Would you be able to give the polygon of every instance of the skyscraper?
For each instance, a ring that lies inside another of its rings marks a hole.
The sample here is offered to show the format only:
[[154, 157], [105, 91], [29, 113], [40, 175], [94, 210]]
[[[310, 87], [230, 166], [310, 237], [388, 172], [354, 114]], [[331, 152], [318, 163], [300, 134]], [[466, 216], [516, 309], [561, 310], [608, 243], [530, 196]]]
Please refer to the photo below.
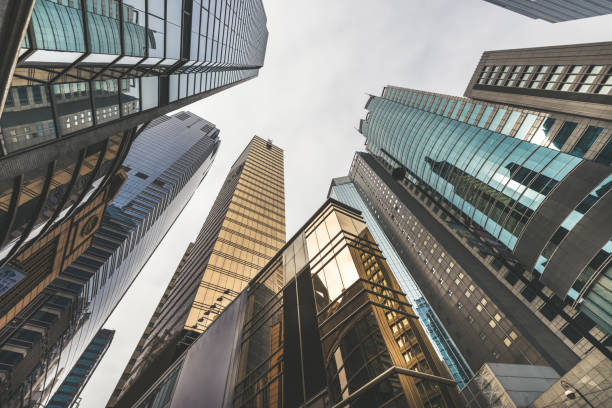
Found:
[[[612, 61], [602, 59], [593, 66], [593, 47], [609, 48], [609, 44], [585, 45], [583, 67], [562, 77], [540, 65], [520, 66], [514, 76], [515, 65], [489, 67], [495, 74], [484, 79], [486, 85], [467, 89], [480, 99], [461, 98], [395, 87], [386, 87], [381, 97], [371, 97], [366, 106], [368, 114], [359, 126], [372, 155], [364, 158], [396, 200], [410, 211], [422, 214], [413, 221], [431, 220], [422, 233], [438, 242], [438, 248], [433, 249], [421, 238], [411, 235], [412, 227], [398, 222], [390, 203], [378, 197], [379, 212], [398, 236], [410, 235], [421, 254], [423, 275], [433, 277], [431, 261], [430, 251], [441, 247], [466, 271], [439, 277], [436, 291], [474, 320], [483, 319], [482, 327], [499, 328], [499, 333], [512, 356], [513, 340], [494, 317], [498, 316], [523, 334], [536, 360], [544, 361], [562, 374], [594, 348], [609, 356], [610, 315], [609, 278], [611, 225], [607, 210], [611, 205], [612, 170], [608, 155], [612, 141], [612, 122], [599, 107], [605, 95], [595, 94], [608, 85], [606, 76]], [[571, 110], [572, 100], [581, 100], [581, 92], [594, 93], [580, 111]], [[538, 49], [528, 52], [505, 52], [509, 60], [520, 53], [536, 58]], [[568, 73], [561, 48], [557, 58], [561, 73]], [[551, 49], [544, 49], [543, 64], [553, 64]], [[504, 71], [510, 83], [491, 87]], [[577, 64], [579, 59], [576, 45], [567, 61]], [[481, 312], [495, 309], [489, 325]], [[553, 82], [556, 91], [537, 89]], [[412, 252], [405, 240], [401, 240], [404, 253]], [[468, 291], [460, 284], [466, 275], [469, 279]], [[474, 289], [483, 302], [474, 304]], [[504, 354], [496, 350], [490, 355], [497, 359]], [[504, 105], [488, 101], [507, 98]], [[554, 98], [566, 100], [566, 104], [553, 103]], [[538, 103], [548, 109], [534, 110]], [[571, 85], [566, 91], [561, 83]]]
[[[1, 19], [14, 18], [15, 28], [1, 30], [3, 49], [16, 51], [16, 55], [3, 55], [9, 63], [14, 60], [15, 70], [2, 68], [0, 82], [0, 161], [3, 171], [0, 183], [0, 263], [8, 260], [29, 240], [42, 236], [46, 228], [68, 210], [84, 201], [80, 189], [97, 189], [114, 162], [106, 164], [101, 153], [108, 143], [120, 145], [124, 151], [129, 145], [133, 129], [157, 117], [256, 76], [263, 63], [267, 41], [266, 16], [260, 0], [175, 1], [171, 0], [48, 0], [24, 1], [10, 0]], [[96, 169], [95, 175], [83, 170], [83, 179], [72, 182], [71, 176], [84, 158], [88, 169]]]
[[474, 374], [459, 350], [452, 340], [438, 317], [429, 305], [418, 285], [414, 280], [409, 271], [403, 263], [393, 245], [379, 224], [380, 216], [376, 216], [369, 208], [360, 194], [351, 177], [333, 178], [328, 196], [354, 208], [360, 210], [370, 232], [373, 236], [386, 260], [391, 272], [406, 295], [407, 300], [414, 306], [427, 335], [432, 344], [447, 366], [460, 387], [464, 386]]
[[566, 21], [612, 13], [612, 3], [608, 0], [506, 0], [484, 0], [491, 3], [535, 19], [541, 19], [553, 23]]
[[[38, 297], [31, 297], [31, 306], [25, 309], [0, 337], [0, 347], [8, 347], [22, 357], [11, 360], [9, 355], [0, 357], [1, 370], [16, 381], [10, 395], [22, 396], [26, 402], [30, 399], [30, 387], [37, 393], [37, 387], [29, 386], [44, 378], [41, 388], [53, 381], [60, 382], [104, 323], [190, 199], [208, 171], [215, 157], [219, 144], [219, 130], [212, 124], [190, 113], [182, 112], [172, 116], [164, 116], [152, 121], [134, 142], [121, 170], [128, 175], [128, 180], [100, 218], [99, 226], [83, 250], [66, 261], [65, 269]], [[38, 331], [47, 336], [47, 344], [23, 345], [22, 338], [36, 337], [31, 326], [40, 326], [38, 314], [53, 309], [53, 318]]]
[[329, 199], [266, 265], [208, 328], [165, 373], [159, 373], [153, 386], [138, 400], [121, 406], [209, 407], [346, 407], [457, 407], [455, 383], [439, 360], [364, 221], [357, 210]]
[[101, 329], [94, 337], [89, 344], [87, 348], [82, 354], [70, 371], [67, 378], [62, 383], [57, 391], [50, 400], [47, 408], [55, 408], [72, 407], [73, 403], [77, 401], [81, 392], [84, 388], [99, 363], [108, 349], [115, 333], [114, 330]]
[[[134, 403], [147, 389], [215, 319], [224, 308], [245, 288], [248, 283], [285, 243], [285, 219], [283, 151], [272, 143], [255, 136], [234, 163], [195, 242], [189, 248], [152, 317], [109, 402], [109, 406], [128, 406]], [[278, 286], [283, 283], [279, 277]]]
[[69, 335], [70, 327], [74, 323], [70, 318], [75, 299], [70, 281], [57, 284], [61, 275], [71, 263], [90, 247], [95, 229], [100, 225], [106, 207], [112, 200], [126, 178], [124, 171], [120, 170], [101, 192], [75, 211], [73, 215], [52, 227], [43, 239], [37, 241], [18, 253], [11, 263], [0, 268], [3, 292], [0, 298], [0, 405], [4, 408], [21, 407], [35, 401], [50, 391], [44, 380], [48, 368], [57, 362], [62, 343]]

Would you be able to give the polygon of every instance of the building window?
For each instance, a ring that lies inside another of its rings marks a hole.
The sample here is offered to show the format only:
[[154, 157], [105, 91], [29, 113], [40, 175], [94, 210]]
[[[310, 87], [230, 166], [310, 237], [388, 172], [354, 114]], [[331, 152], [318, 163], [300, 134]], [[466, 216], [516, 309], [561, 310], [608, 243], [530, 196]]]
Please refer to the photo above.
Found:
[[603, 66], [598, 65], [596, 66], [590, 66], [587, 70], [587, 72], [582, 79], [581, 84], [577, 89], [577, 92], [587, 93], [594, 83], [597, 76], [599, 75], [603, 68]]
[[583, 134], [570, 153], [579, 157], [583, 157], [586, 152], [587, 152], [603, 130], [601, 127], [589, 126]]
[[562, 126], [553, 140], [551, 147], [561, 150], [563, 146], [569, 137], [577, 126], [577, 123], [569, 121], [566, 121]]

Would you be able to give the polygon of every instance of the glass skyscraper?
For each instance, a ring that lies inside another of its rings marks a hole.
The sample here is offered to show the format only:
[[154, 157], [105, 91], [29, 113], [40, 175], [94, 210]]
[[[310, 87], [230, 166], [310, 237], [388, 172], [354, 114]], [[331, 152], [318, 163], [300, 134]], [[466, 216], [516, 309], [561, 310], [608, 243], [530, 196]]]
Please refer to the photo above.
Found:
[[484, 0], [491, 3], [535, 19], [540, 19], [554, 23], [607, 14], [612, 13], [612, 3], [608, 0], [509, 0]]
[[328, 196], [361, 211], [363, 217], [367, 224], [368, 229], [376, 241], [390, 269], [401, 288], [406, 294], [407, 300], [414, 306], [427, 335], [438, 353], [446, 364], [461, 389], [469, 381], [473, 374], [460, 352], [446, 331], [442, 323], [431, 308], [409, 271], [400, 258], [392, 244], [378, 223], [378, 219], [367, 206], [350, 177], [334, 178]]
[[163, 116], [151, 122], [134, 142], [121, 168], [129, 177], [106, 211], [87, 251], [72, 262], [68, 268], [49, 285], [49, 290], [56, 295], [50, 298], [44, 293], [30, 302], [35, 306], [24, 311], [17, 324], [1, 338], [2, 344], [15, 346], [20, 338], [30, 336], [31, 327], [38, 318], [35, 310], [57, 309], [57, 304], [62, 305], [54, 321], [44, 330], [59, 335], [57, 342], [46, 346], [36, 343], [30, 346], [22, 345], [24, 358], [6, 366], [7, 373], [24, 371], [26, 365], [32, 367], [15, 395], [23, 394], [23, 400], [35, 402], [38, 388], [45, 388], [53, 380], [61, 382], [67, 373], [65, 368], [73, 366], [92, 338], [97, 333], [188, 202], [210, 168], [219, 146], [219, 130], [211, 123], [187, 112], [181, 112], [171, 116]]
[[182, 353], [216, 318], [285, 243], [284, 155], [282, 149], [259, 137], [255, 136], [233, 164], [195, 242], [189, 246], [123, 373], [107, 405], [120, 407], [132, 405], [162, 373], [177, 360]]
[[[531, 332], [529, 341], [548, 363], [562, 374], [595, 348], [609, 357], [610, 310], [610, 241], [612, 226], [608, 221], [611, 202], [612, 171], [609, 152], [612, 141], [612, 124], [608, 100], [607, 76], [612, 63], [609, 43], [570, 46], [525, 50], [509, 50], [485, 54], [466, 93], [473, 98], [465, 98], [390, 86], [386, 87], [380, 97], [372, 96], [365, 106], [369, 113], [359, 126], [372, 155], [369, 159], [398, 199], [424, 206], [442, 227], [432, 237], [450, 233], [456, 238], [443, 245], [447, 252], [459, 242], [478, 258], [472, 270], [463, 266], [474, 282], [472, 286], [481, 289], [496, 305], [478, 304], [477, 314], [469, 311], [471, 319], [489, 306], [498, 308], [520, 327], [535, 316], [533, 327], [521, 329], [523, 333]], [[457, 308], [464, 310], [471, 294], [441, 278], [438, 290], [456, 299]], [[456, 248], [459, 265], [471, 263], [472, 256]], [[530, 318], [515, 314], [524, 304], [529, 308]], [[553, 333], [562, 343], [552, 338], [545, 340], [546, 332]], [[410, 231], [394, 226], [400, 236]], [[516, 297], [517, 302], [502, 300], [508, 296]], [[512, 338], [506, 336], [508, 348], [512, 348]], [[491, 328], [499, 327], [499, 323], [492, 319]], [[539, 325], [542, 335], [533, 335]], [[453, 275], [451, 282], [462, 280]]]
[[73, 404], [78, 401], [79, 396], [99, 363], [108, 349], [116, 332], [112, 330], [102, 329], [94, 336], [87, 348], [82, 354], [70, 371], [65, 379], [51, 399], [46, 408], [69, 408], [74, 406]]
[[194, 343], [164, 372], [157, 374], [141, 397], [121, 407], [145, 408], [210, 406], [215, 407], [352, 407], [356, 408], [393, 407], [458, 407], [455, 383], [437, 356], [414, 312], [393, 276], [389, 267], [358, 211], [335, 200], [328, 200], [269, 261]]
[[[8, 50], [15, 49], [14, 42], [21, 44], [12, 76], [0, 80], [7, 88], [0, 90], [5, 105], [0, 105], [0, 164], [3, 170], [0, 180], [0, 263], [8, 260], [29, 240], [42, 236], [47, 227], [85, 199], [84, 192], [96, 191], [114, 164], [125, 156], [105, 158], [105, 151], [125, 151], [132, 139], [133, 130], [157, 117], [256, 76], [263, 65], [267, 41], [266, 17], [261, 0], [35, 0], [30, 20], [11, 37], [1, 40]], [[12, 1], [7, 11], [16, 10], [15, 15], [27, 14], [33, 1]], [[71, 176], [76, 173], [82, 176], [74, 181]], [[5, 55], [9, 66], [12, 55]]]

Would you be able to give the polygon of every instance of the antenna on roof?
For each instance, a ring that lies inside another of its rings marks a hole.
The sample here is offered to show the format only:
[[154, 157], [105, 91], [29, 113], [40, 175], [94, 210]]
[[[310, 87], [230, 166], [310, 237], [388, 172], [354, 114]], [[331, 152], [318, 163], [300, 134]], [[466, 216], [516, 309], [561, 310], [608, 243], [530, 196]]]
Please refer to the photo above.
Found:
[[267, 140], [266, 147], [267, 149], [271, 149], [273, 144], [273, 143], [272, 139], [268, 138]]

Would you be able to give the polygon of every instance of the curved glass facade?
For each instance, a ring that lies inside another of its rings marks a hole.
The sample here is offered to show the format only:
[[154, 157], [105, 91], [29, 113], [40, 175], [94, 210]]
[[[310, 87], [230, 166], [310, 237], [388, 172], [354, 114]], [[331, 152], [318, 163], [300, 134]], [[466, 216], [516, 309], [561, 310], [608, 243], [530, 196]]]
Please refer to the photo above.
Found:
[[536, 134], [544, 126], [542, 117], [532, 114], [498, 108], [496, 114], [478, 107], [464, 99], [438, 96], [396, 88], [386, 88], [382, 97], [372, 97], [367, 105], [368, 116], [361, 124], [361, 131], [366, 138], [370, 150], [395, 166], [399, 163], [407, 168], [411, 181], [424, 184], [434, 191], [467, 221], [478, 225], [511, 249], [515, 246], [527, 223], [553, 188], [581, 162], [579, 158], [522, 139]]
[[[610, 175], [589, 193], [561, 224], [549, 241], [540, 255], [534, 269], [540, 273], [544, 273], [548, 261], [554, 254], [561, 243], [567, 235], [580, 221], [585, 215], [612, 187], [612, 175]], [[582, 289], [584, 278], [579, 278], [567, 295], [575, 300]]]

